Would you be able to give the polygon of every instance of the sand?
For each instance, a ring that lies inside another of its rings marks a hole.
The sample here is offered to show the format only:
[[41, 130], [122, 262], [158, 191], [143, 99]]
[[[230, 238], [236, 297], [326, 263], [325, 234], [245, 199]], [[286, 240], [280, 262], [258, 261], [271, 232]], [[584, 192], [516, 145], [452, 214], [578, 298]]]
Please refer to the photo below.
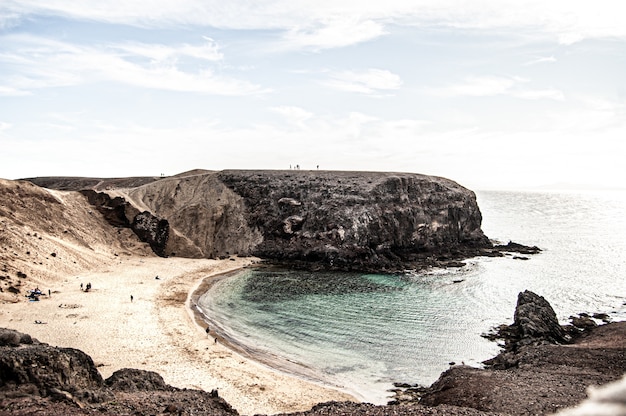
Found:
[[[209, 391], [214, 389], [243, 415], [268, 414], [306, 410], [319, 402], [356, 400], [346, 393], [280, 372], [242, 356], [207, 335], [203, 326], [197, 322], [190, 304], [193, 291], [209, 276], [215, 276], [242, 268], [254, 262], [252, 258], [234, 258], [222, 260], [121, 256], [95, 270], [78, 276], [70, 276], [54, 283], [54, 287], [39, 287], [44, 292], [52, 291], [50, 298], [43, 296], [39, 302], [22, 302], [2, 305], [0, 309], [0, 327], [6, 327], [30, 334], [42, 342], [57, 346], [78, 348], [90, 355], [105, 378], [120, 368], [135, 368], [159, 372], [167, 384], [182, 388], [191, 388]], [[81, 284], [91, 283], [92, 288], [88, 293], [81, 290]]]

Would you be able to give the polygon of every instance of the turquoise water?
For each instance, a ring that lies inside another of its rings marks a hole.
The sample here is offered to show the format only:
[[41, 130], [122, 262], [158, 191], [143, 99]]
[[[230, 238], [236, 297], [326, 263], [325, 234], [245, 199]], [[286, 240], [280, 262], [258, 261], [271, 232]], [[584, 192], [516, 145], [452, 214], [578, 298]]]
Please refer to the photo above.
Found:
[[564, 323], [570, 315], [582, 312], [607, 312], [616, 320], [626, 320], [626, 192], [586, 193], [538, 193], [480, 192], [477, 198], [483, 214], [483, 229], [489, 237], [505, 243], [509, 240], [541, 247], [544, 251], [526, 261], [510, 258], [473, 258], [459, 269], [437, 269], [393, 275], [331, 273], [312, 273], [269, 269], [247, 270], [235, 276], [218, 281], [199, 301], [199, 306], [227, 338], [281, 369], [345, 389], [365, 401], [379, 404], [387, 401], [393, 381], [430, 385], [452, 362], [477, 366], [498, 352], [498, 345], [479, 336], [494, 326], [511, 322], [518, 292], [531, 289], [549, 300]]

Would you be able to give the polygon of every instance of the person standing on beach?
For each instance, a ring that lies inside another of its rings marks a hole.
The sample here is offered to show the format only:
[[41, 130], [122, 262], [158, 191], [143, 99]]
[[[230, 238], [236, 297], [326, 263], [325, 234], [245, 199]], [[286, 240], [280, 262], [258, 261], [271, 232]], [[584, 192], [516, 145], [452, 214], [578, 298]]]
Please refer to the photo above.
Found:
[[130, 295], [130, 300], [132, 304], [134, 298], [133, 295]]

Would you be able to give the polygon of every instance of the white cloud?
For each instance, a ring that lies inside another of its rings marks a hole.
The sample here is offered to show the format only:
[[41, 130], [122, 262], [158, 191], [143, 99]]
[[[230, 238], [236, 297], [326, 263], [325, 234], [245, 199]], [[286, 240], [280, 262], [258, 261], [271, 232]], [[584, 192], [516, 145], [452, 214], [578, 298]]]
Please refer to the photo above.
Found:
[[111, 49], [115, 50], [119, 50], [135, 56], [139, 56], [151, 59], [158, 62], [175, 59], [181, 57], [190, 57], [210, 61], [218, 61], [223, 59], [223, 55], [220, 51], [218, 44], [212, 39], [207, 37], [203, 37], [206, 43], [201, 45], [194, 45], [186, 44], [170, 46], [161, 44], [131, 43], [111, 45]]
[[[178, 62], [177, 57], [188, 56], [211, 61], [221, 59], [221, 54], [214, 42], [206, 39], [204, 44], [197, 46], [186, 44], [175, 46], [166, 46], [159, 44], [130, 43], [106, 45], [82, 46], [30, 36], [16, 36], [5, 38], [12, 41], [12, 52], [0, 55], [0, 63], [4, 61], [12, 64], [15, 68], [13, 73], [5, 74], [5, 85], [0, 88], [0, 95], [24, 95], [33, 89], [53, 87], [79, 85], [97, 81], [111, 81], [146, 88], [175, 91], [223, 95], [242, 95], [263, 93], [269, 91], [247, 81], [225, 76], [216, 76], [210, 68], [192, 71], [185, 70]], [[149, 57], [150, 62], [141, 62]]]
[[468, 77], [465, 82], [444, 87], [431, 89], [431, 92], [437, 95], [448, 97], [461, 96], [472, 96], [479, 97], [504, 95], [524, 99], [544, 99], [563, 100], [564, 96], [562, 92], [554, 88], [542, 89], [529, 89], [524, 87], [529, 81], [525, 79], [518, 77], [484, 76], [478, 77]]
[[[550, 113], [548, 116], [552, 121], [555, 130], [566, 132], [569, 134], [579, 134], [583, 133], [593, 137], [593, 141], [599, 140], [600, 138], [605, 137], [605, 133], [616, 130], [621, 131], [621, 135], [626, 134], [626, 104], [601, 98], [584, 95], [574, 95], [573, 99], [577, 105], [572, 108], [558, 112]], [[626, 144], [623, 139], [619, 139], [620, 143]]]
[[279, 106], [271, 108], [271, 110], [283, 116], [290, 122], [295, 124], [299, 126], [303, 126], [303, 123], [313, 117], [313, 113], [307, 111], [299, 107], [293, 106]]
[[30, 92], [17, 88], [14, 86], [10, 86], [0, 85], [0, 96], [23, 96], [30, 95]]
[[528, 90], [512, 91], [511, 94], [512, 96], [523, 99], [535, 100], [540, 99], [550, 99], [558, 101], [564, 101], [565, 97], [562, 91], [554, 88], [547, 88], [549, 89], [532, 90]]
[[339, 90], [367, 94], [371, 94], [378, 93], [385, 90], [398, 90], [402, 84], [401, 78], [397, 75], [387, 70], [375, 69], [369, 69], [361, 72], [353, 71], [330, 72], [329, 79], [322, 82], [323, 85]]
[[175, 2], [164, 0], [101, 0], [97, 2], [81, 2], [62, 0], [3, 0], [0, 10], [0, 27], [12, 26], [17, 19], [34, 14], [65, 16], [73, 19], [150, 27], [173, 27], [183, 25], [208, 26], [220, 28], [286, 30], [286, 39], [292, 46], [319, 49], [349, 45], [378, 37], [385, 33], [385, 25], [394, 24], [427, 27], [445, 27], [483, 30], [496, 29], [532, 35], [550, 36], [567, 45], [588, 38], [626, 38], [626, 27], [623, 23], [623, 5], [621, 0], [600, 0], [593, 2], [582, 0], [477, 0], [469, 2], [464, 0], [412, 0], [391, 0], [368, 2], [352, 0], [304, 0], [296, 2], [289, 0], [271, 0], [260, 2], [237, 0], [222, 1], [214, 0], [182, 0]]
[[554, 56], [550, 56], [548, 57], [540, 57], [527, 62], [523, 65], [528, 66], [530, 66], [535, 65], [540, 63], [544, 63], [548, 62], [549, 63], [553, 63], [557, 61], [557, 60]]
[[337, 18], [315, 23], [309, 26], [302, 27], [298, 26], [290, 29], [284, 36], [284, 46], [288, 49], [310, 49], [317, 50], [347, 46], [371, 40], [383, 35], [386, 33], [383, 26], [381, 24], [371, 20], [361, 20], [351, 17], [345, 18]]

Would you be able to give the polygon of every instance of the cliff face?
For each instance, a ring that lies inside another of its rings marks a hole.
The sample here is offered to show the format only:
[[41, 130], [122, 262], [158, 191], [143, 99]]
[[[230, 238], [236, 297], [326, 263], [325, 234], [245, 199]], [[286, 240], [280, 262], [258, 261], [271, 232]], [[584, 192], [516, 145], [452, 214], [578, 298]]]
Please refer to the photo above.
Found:
[[164, 254], [194, 257], [217, 257], [235, 254], [250, 255], [309, 266], [342, 269], [398, 269], [416, 264], [458, 259], [476, 254], [477, 249], [491, 246], [480, 227], [481, 217], [474, 193], [447, 179], [406, 173], [299, 171], [238, 171], [230, 170], [172, 177], [125, 191], [125, 196], [141, 210], [146, 209], [169, 222], [171, 232]]
[[401, 264], [424, 260], [433, 256], [441, 258], [457, 258], [469, 249], [484, 247], [489, 244], [480, 227], [481, 215], [472, 192], [447, 179], [404, 173], [288, 171], [259, 172], [255, 171], [224, 171], [217, 174], [219, 180], [243, 199], [248, 228], [259, 231], [263, 238], [253, 249], [251, 254], [266, 258], [294, 261], [312, 261], [342, 269], [395, 268]]
[[[113, 225], [129, 227], [138, 212], [150, 217], [148, 241], [135, 231], [142, 240], [149, 242], [157, 254], [165, 256], [204, 257], [212, 258], [233, 255], [253, 255], [302, 267], [350, 270], [395, 270], [441, 264], [485, 253], [492, 246], [481, 230], [481, 216], [474, 193], [452, 181], [444, 178], [407, 173], [314, 171], [285, 170], [281, 171], [229, 171], [195, 171], [170, 177], [150, 180], [98, 180], [98, 184], [83, 194], [104, 213], [114, 220]], [[67, 179], [42, 178], [33, 180], [54, 188], [71, 189], [72, 183]], [[82, 187], [91, 182], [79, 177], [75, 185]]]

